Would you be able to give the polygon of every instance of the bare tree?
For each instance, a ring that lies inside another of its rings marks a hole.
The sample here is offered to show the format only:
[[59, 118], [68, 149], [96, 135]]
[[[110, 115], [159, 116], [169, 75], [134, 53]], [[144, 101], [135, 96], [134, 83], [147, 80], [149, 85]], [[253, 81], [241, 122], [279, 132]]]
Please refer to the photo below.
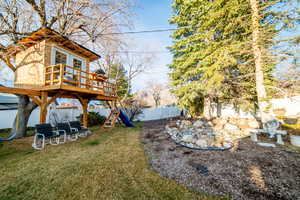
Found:
[[[61, 34], [82, 44], [94, 50], [101, 51], [111, 44], [117, 45], [120, 41], [120, 38], [110, 33], [117, 31], [123, 26], [128, 26], [129, 22], [131, 4], [129, 0], [119, 0], [121, 1], [107, 0], [96, 1], [90, 0], [67, 0], [63, 1], [59, 0], [2, 0], [0, 3], [0, 60], [15, 73], [18, 67], [14, 65], [14, 61], [6, 53], [7, 47], [12, 44], [16, 44], [18, 40], [25, 36], [28, 36], [33, 31], [41, 27], [46, 27], [54, 29]], [[28, 96], [18, 94], [19, 100], [18, 112], [13, 127], [12, 132], [16, 132], [18, 137], [22, 137], [26, 132], [26, 128], [29, 117], [31, 113], [38, 105], [30, 100]], [[26, 46], [20, 46], [22, 49]]]
[[[132, 82], [135, 78], [143, 73], [147, 73], [150, 69], [153, 62], [155, 58], [154, 54], [137, 54], [130, 52], [124, 52], [124, 54], [121, 59], [121, 63], [123, 63], [123, 65], [127, 72], [127, 77], [128, 83], [127, 94], [129, 94], [132, 86]], [[128, 97], [126, 96], [121, 100], [124, 100]]]
[[160, 106], [161, 102], [161, 93], [164, 88], [162, 84], [157, 84], [153, 82], [149, 82], [148, 84], [149, 86], [149, 90], [155, 103], [155, 107], [156, 107]]

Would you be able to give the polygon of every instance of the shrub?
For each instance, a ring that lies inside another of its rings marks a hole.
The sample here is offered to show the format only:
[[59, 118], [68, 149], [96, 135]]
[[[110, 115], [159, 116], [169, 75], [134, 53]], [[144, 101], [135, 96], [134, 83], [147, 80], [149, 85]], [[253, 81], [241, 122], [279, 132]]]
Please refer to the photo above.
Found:
[[282, 127], [287, 130], [289, 134], [300, 136], [300, 124], [292, 124], [294, 125], [286, 124], [282, 124]]
[[[99, 114], [100, 113], [94, 112], [88, 112], [88, 126], [93, 126], [100, 125], [104, 124], [104, 123], [106, 119], [106, 117]], [[76, 118], [80, 119], [81, 122], [83, 122], [83, 116], [82, 114]]]

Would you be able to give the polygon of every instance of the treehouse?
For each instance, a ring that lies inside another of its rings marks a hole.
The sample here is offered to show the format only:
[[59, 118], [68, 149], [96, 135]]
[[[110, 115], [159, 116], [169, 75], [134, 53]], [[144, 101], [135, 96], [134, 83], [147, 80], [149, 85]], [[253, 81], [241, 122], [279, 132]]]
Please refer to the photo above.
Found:
[[90, 63], [97, 60], [101, 57], [94, 52], [61, 35], [55, 31], [48, 28], [41, 28], [30, 35], [22, 39], [15, 44], [9, 47], [6, 52], [7, 56], [13, 57], [16, 67], [14, 84], [14, 88], [0, 87], [0, 92], [28, 95], [30, 98], [40, 106], [40, 123], [46, 123], [47, 106], [57, 98], [76, 98], [81, 102], [83, 109], [83, 115], [84, 125], [87, 126], [87, 106], [90, 100], [116, 101], [117, 97], [115, 91], [115, 85], [109, 82], [107, 77], [101, 74], [93, 73], [90, 70]]

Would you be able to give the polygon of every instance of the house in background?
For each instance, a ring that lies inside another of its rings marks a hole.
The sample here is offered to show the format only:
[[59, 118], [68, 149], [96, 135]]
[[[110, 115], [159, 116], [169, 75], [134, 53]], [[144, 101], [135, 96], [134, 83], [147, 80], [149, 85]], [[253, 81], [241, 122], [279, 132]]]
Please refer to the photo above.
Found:
[[0, 94], [0, 111], [11, 110], [16, 110], [18, 107], [18, 100], [17, 96], [10, 94]]

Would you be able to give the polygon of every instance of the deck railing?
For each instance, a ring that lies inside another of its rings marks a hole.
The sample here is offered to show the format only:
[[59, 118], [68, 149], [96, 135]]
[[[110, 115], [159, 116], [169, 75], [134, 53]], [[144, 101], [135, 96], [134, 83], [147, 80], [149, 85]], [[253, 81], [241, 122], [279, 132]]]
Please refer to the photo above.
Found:
[[105, 76], [99, 74], [87, 72], [80, 69], [63, 64], [56, 64], [58, 65], [45, 66], [45, 85], [48, 86], [63, 85], [90, 90], [93, 91], [97, 91], [101, 94], [105, 96], [116, 96], [115, 89], [115, 84], [109, 82]]

